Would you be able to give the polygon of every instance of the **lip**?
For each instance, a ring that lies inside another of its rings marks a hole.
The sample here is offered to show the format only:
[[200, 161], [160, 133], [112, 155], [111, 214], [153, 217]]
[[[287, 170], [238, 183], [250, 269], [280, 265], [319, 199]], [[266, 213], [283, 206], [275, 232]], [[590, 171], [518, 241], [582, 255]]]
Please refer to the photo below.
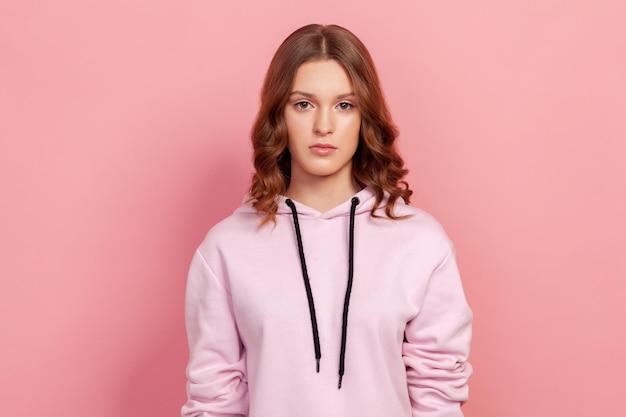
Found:
[[319, 143], [311, 146], [308, 148], [312, 151], [311, 152], [317, 155], [324, 156], [328, 155], [332, 153], [338, 149], [334, 146], [330, 144], [323, 144]]

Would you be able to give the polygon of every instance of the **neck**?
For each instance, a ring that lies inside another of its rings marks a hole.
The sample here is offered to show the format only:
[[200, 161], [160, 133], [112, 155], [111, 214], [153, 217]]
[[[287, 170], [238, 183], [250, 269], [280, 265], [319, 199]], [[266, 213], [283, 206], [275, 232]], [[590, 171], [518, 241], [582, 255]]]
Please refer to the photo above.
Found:
[[335, 180], [328, 179], [326, 182], [324, 178], [318, 178], [317, 180], [309, 182], [299, 181], [292, 181], [285, 193], [285, 196], [291, 198], [316, 210], [323, 213], [335, 207], [344, 202], [362, 189], [352, 177], [348, 183], [340, 183]]

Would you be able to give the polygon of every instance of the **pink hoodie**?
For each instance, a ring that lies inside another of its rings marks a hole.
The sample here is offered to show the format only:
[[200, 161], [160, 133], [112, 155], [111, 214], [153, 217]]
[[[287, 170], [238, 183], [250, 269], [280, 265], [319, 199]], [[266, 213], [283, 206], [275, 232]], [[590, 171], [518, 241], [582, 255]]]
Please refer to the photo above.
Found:
[[[373, 191], [366, 187], [355, 196], [359, 199], [354, 215], [353, 280], [349, 302], [346, 307], [350, 251], [349, 239], [351, 200], [323, 213], [295, 202], [303, 252], [313, 306], [310, 310], [292, 210], [281, 197], [276, 222], [258, 229], [261, 216], [247, 203], [210, 230], [194, 257], [189, 272], [186, 302], [186, 320], [190, 351], [188, 374], [188, 400], [182, 409], [182, 416], [211, 417], [242, 416], [267, 417], [462, 417], [460, 405], [468, 399], [468, 379], [472, 371], [467, 359], [470, 345], [472, 313], [466, 302], [455, 260], [453, 246], [440, 225], [429, 214], [400, 202], [396, 204], [395, 214], [410, 216], [400, 220], [370, 217], [370, 212], [375, 200]], [[345, 359], [345, 373], [339, 390], [340, 357]], [[315, 346], [318, 340], [321, 357], [318, 373]], [[349, 306], [346, 324], [343, 320], [344, 308]], [[342, 339], [345, 343], [345, 354], [341, 354]], [[314, 336], [314, 321], [318, 336]]]

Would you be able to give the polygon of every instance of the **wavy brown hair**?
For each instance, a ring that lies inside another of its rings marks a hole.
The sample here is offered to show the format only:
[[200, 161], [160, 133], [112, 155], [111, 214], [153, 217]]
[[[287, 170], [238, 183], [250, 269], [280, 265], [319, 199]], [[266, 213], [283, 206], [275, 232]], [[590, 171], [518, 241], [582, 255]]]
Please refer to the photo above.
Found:
[[300, 28], [287, 37], [277, 50], [269, 66], [261, 92], [261, 105], [251, 132], [255, 171], [249, 193], [254, 208], [266, 215], [262, 224], [273, 221], [278, 208], [276, 197], [285, 192], [290, 182], [291, 170], [291, 157], [287, 147], [288, 138], [284, 112], [297, 70], [305, 62], [322, 59], [335, 60], [343, 67], [354, 87], [361, 116], [360, 138], [358, 147], [352, 161], [353, 174], [357, 182], [374, 190], [376, 198], [371, 214], [375, 217], [375, 211], [382, 203], [386, 191], [389, 195], [385, 208], [386, 216], [396, 219], [392, 207], [399, 197], [408, 203], [412, 193], [407, 182], [403, 180], [408, 171], [404, 167], [404, 162], [396, 150], [395, 141], [398, 133], [384, 99], [376, 69], [368, 51], [361, 41], [347, 29], [334, 25], [322, 25], [312, 24]]

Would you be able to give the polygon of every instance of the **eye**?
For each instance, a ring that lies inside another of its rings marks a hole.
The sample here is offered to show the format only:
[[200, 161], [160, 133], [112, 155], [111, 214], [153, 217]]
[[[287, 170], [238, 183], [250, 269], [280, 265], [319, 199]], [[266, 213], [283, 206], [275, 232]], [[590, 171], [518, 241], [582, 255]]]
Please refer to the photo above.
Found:
[[355, 107], [352, 103], [346, 102], [342, 102], [337, 105], [337, 107], [341, 110], [349, 110]]
[[300, 101], [295, 103], [295, 106], [297, 110], [304, 110], [309, 109], [311, 105], [309, 102], [305, 101]]

